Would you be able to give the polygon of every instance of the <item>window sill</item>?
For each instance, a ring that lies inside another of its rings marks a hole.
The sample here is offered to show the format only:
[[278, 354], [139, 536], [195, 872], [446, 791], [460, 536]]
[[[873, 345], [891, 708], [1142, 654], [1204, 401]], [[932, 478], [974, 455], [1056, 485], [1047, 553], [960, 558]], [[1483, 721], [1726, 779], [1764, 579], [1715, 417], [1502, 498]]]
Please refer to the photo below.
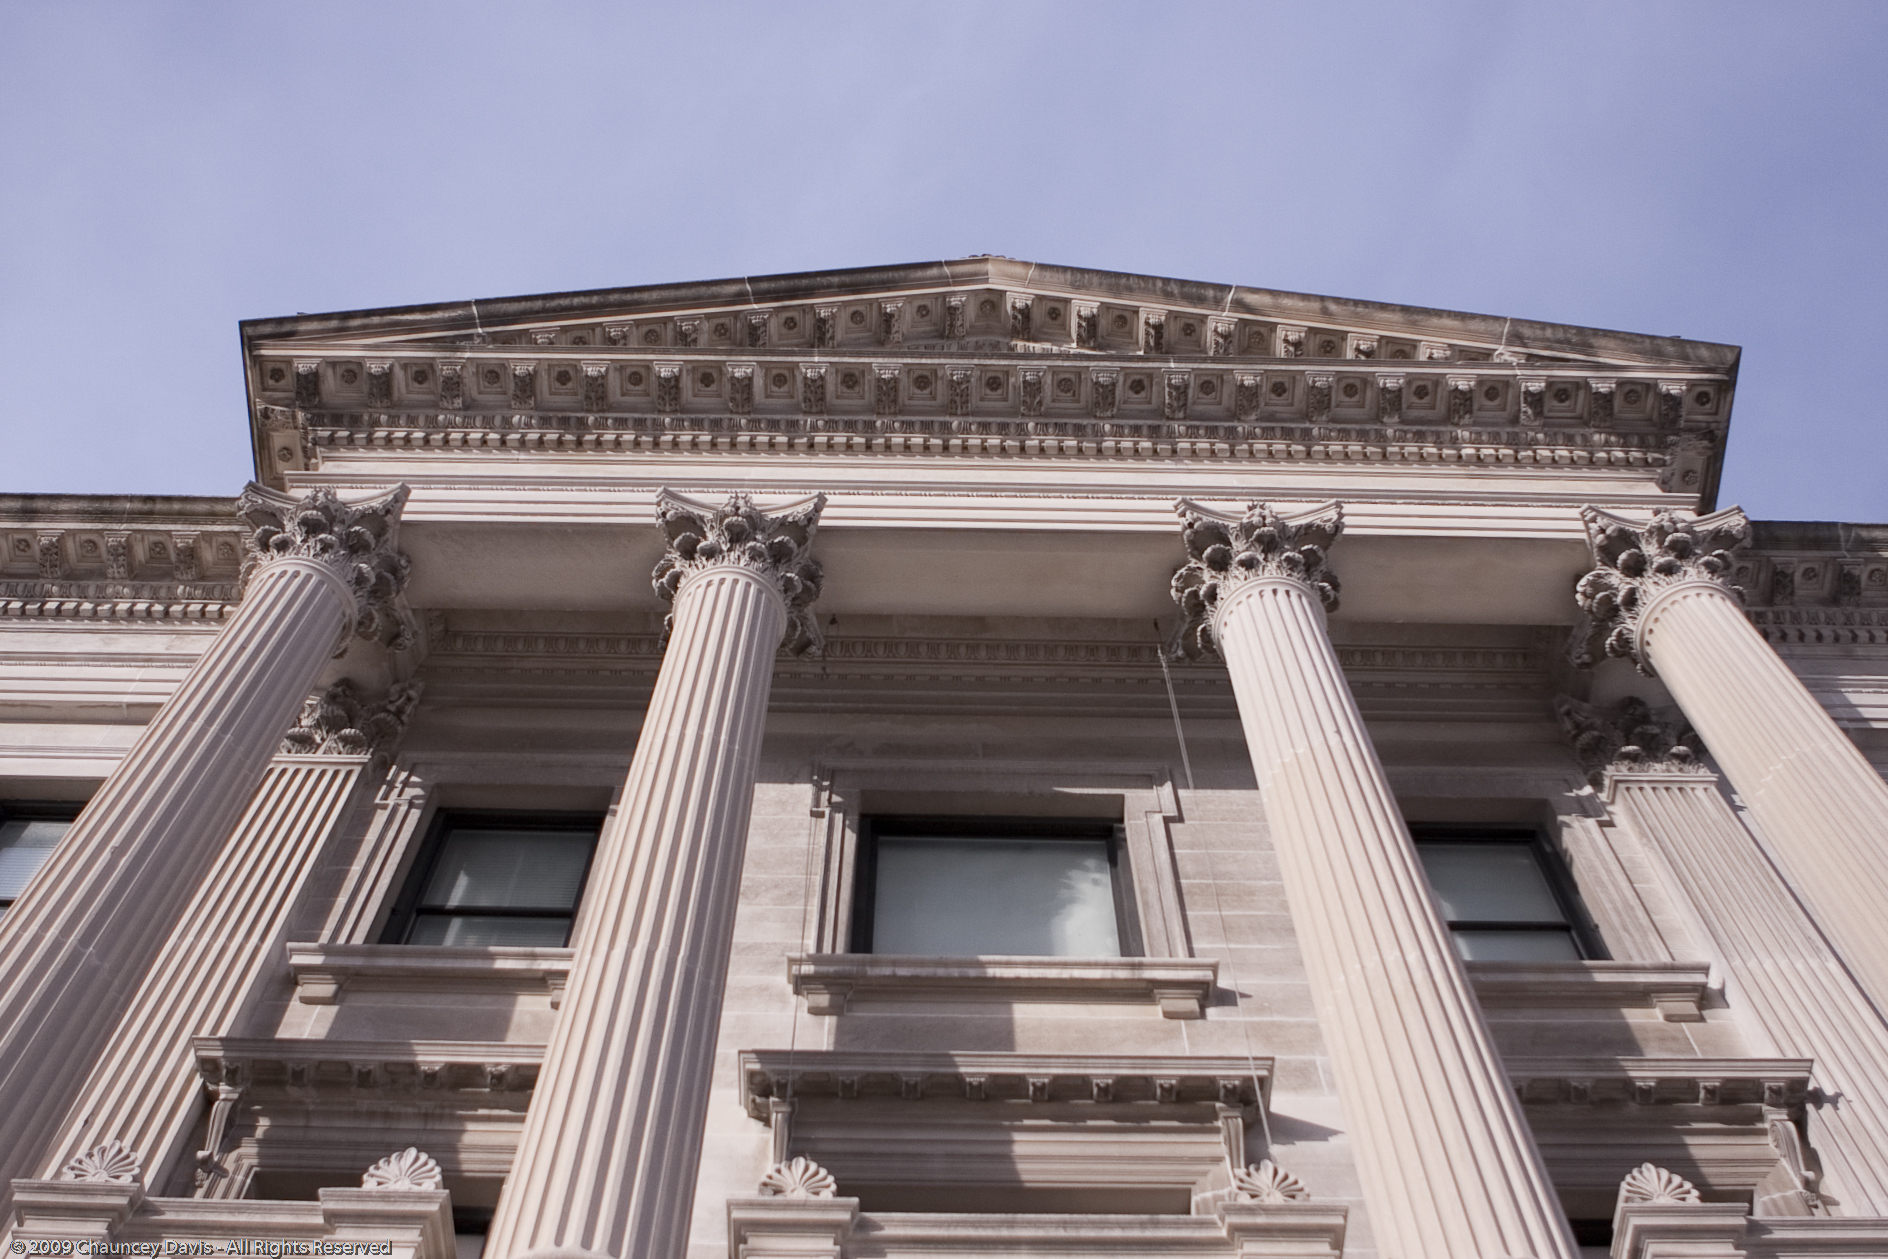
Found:
[[937, 957], [860, 954], [812, 954], [789, 956], [789, 976], [794, 992], [806, 998], [809, 1014], [834, 1016], [844, 1013], [852, 996], [879, 998], [1054, 1001], [1132, 1001], [1158, 1005], [1164, 1018], [1200, 1019], [1217, 981], [1218, 962], [1203, 959], [1033, 957], [1029, 956]]
[[287, 948], [299, 1002], [321, 1006], [335, 1004], [349, 983], [366, 982], [381, 990], [438, 991], [442, 989], [510, 991], [549, 991], [552, 1007], [560, 1005], [574, 953], [569, 948], [290, 943]]
[[1599, 961], [1566, 962], [1468, 962], [1465, 967], [1483, 1007], [1564, 1007], [1657, 1008], [1667, 1022], [1702, 1022], [1709, 978], [1707, 963]]

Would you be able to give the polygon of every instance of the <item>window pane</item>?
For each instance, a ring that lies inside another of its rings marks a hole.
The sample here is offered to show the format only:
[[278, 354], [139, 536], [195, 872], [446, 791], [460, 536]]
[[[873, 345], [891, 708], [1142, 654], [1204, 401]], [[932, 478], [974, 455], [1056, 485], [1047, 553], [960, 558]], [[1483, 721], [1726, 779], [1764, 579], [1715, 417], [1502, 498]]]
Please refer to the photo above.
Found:
[[0, 901], [10, 901], [18, 897], [26, 884], [50, 856], [53, 849], [72, 824], [69, 820], [33, 819], [15, 819], [0, 821]]
[[1120, 946], [1107, 841], [900, 837], [878, 839], [876, 897], [873, 912], [873, 952], [889, 954], [952, 955], [1120, 956]]
[[589, 833], [519, 829], [467, 829], [454, 829], [447, 837], [421, 903], [429, 907], [485, 907], [570, 909], [575, 905], [595, 838]]
[[416, 945], [489, 946], [532, 946], [561, 947], [566, 944], [573, 920], [568, 917], [518, 917], [422, 913], [416, 916], [408, 943]]
[[1453, 934], [1460, 955], [1468, 961], [1513, 961], [1520, 962], [1581, 960], [1581, 954], [1569, 931], [1529, 931], [1461, 930]]
[[1448, 921], [1483, 921], [1560, 923], [1566, 921], [1530, 844], [1521, 843], [1422, 843], [1417, 846], [1431, 885]]

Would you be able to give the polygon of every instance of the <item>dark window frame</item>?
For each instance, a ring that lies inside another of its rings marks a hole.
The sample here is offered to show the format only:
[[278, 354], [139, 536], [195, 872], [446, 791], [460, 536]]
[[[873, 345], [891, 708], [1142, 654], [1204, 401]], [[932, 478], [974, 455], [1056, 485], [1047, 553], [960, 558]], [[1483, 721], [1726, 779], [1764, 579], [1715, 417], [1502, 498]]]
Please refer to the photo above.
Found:
[[[566, 935], [566, 948], [581, 910], [606, 815], [599, 813], [577, 812], [441, 809], [435, 814], [389, 914], [381, 938], [382, 944], [406, 945], [422, 913], [483, 917], [547, 918], [568, 915], [571, 926]], [[421, 898], [444, 854], [448, 835], [456, 829], [531, 829], [581, 832], [593, 835], [594, 841], [579, 881], [578, 892], [570, 908], [552, 908], [482, 906], [460, 909], [422, 904]]]
[[[49, 801], [0, 799], [0, 822], [15, 820], [49, 820], [74, 822], [85, 807], [85, 801]], [[16, 898], [0, 899], [0, 914], [4, 914], [16, 902]], [[48, 852], [48, 862], [57, 850], [56, 846]]]
[[857, 954], [871, 954], [876, 896], [878, 842], [881, 836], [893, 838], [914, 835], [973, 838], [1061, 839], [1106, 842], [1120, 956], [1125, 958], [1145, 956], [1136, 907], [1124, 823], [1108, 818], [1089, 818], [887, 814], [862, 816], [858, 822], [848, 951]]
[[1559, 852], [1538, 828], [1526, 827], [1427, 823], [1410, 825], [1412, 837], [1419, 850], [1424, 843], [1486, 844], [1490, 846], [1525, 844], [1533, 855], [1564, 922], [1557, 924], [1499, 920], [1443, 920], [1453, 936], [1459, 931], [1567, 932], [1584, 961], [1606, 960], [1610, 957], [1593, 918], [1579, 894], [1577, 883]]

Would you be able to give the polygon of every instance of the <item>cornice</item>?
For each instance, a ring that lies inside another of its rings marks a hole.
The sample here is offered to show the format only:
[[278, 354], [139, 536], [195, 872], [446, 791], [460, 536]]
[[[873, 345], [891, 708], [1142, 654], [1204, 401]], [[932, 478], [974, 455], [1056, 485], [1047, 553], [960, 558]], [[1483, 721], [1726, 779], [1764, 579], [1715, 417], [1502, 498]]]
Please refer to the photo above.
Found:
[[[1381, 337], [1463, 344], [1489, 356], [1543, 353], [1686, 363], [1734, 372], [1739, 351], [1733, 346], [1411, 306], [1046, 264], [986, 255], [955, 260], [466, 301], [247, 321], [241, 325], [246, 346], [272, 340], [350, 337], [365, 340], [460, 333], [474, 337], [519, 334], [563, 340], [609, 322], [725, 315], [731, 321], [722, 338], [748, 340], [751, 326], [731, 317], [830, 303], [843, 309], [832, 332], [870, 340], [929, 328], [951, 329], [948, 310], [917, 311], [925, 295], [989, 298], [993, 307], [982, 313], [980, 300], [963, 311], [964, 332], [1012, 331], [1012, 301], [1085, 302], [1128, 309], [1150, 318], [1272, 322], [1313, 334], [1306, 347], [1315, 352], [1317, 331], [1363, 334], [1341, 354], [1395, 359], [1396, 346], [1381, 344]], [[1023, 328], [1035, 337], [1076, 341], [1083, 331], [1078, 321], [1031, 310]], [[902, 305], [891, 327], [872, 317], [853, 324], [847, 305], [877, 299]], [[812, 344], [818, 332], [810, 325], [791, 330], [770, 320], [765, 330], [778, 338], [796, 333]], [[1186, 344], [1189, 336], [1209, 345], [1210, 327], [1188, 334], [1176, 327], [1166, 338], [1174, 345]], [[1096, 320], [1095, 333], [1103, 338], [1117, 333], [1113, 319]], [[1134, 339], [1145, 335], [1142, 323], [1118, 330]]]

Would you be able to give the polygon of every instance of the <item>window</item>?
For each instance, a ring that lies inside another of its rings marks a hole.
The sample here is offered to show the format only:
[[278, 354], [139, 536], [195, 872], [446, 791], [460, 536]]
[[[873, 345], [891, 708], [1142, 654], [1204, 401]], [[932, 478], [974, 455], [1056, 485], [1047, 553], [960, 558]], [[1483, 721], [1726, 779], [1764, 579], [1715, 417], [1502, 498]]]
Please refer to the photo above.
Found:
[[0, 801], [0, 914], [4, 914], [47, 860], [76, 817], [82, 805], [74, 803], [33, 803]]
[[1106, 821], [1032, 818], [964, 818], [872, 817], [862, 819], [852, 941], [852, 952], [936, 956], [992, 955], [1118, 957], [1130, 952], [1123, 881], [1119, 875], [1122, 827]]
[[1449, 827], [1416, 827], [1414, 836], [1428, 879], [1461, 956], [1468, 961], [1563, 961], [1604, 956], [1558, 859], [1532, 830]]
[[436, 821], [382, 940], [386, 943], [422, 945], [562, 947], [567, 944], [603, 820], [597, 815], [466, 813], [443, 813]]

